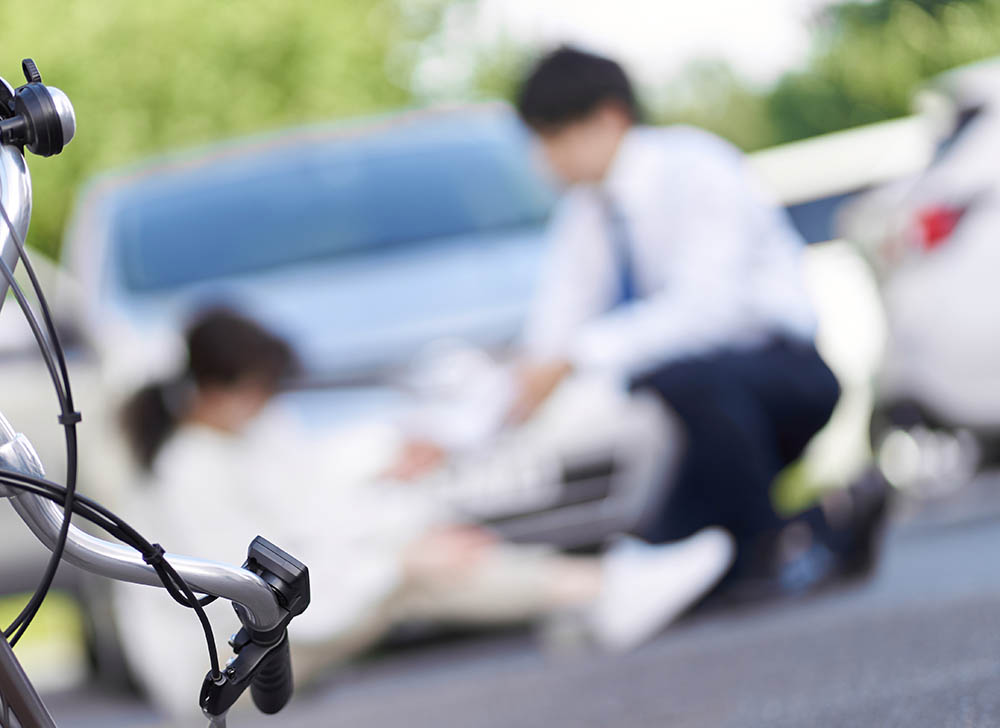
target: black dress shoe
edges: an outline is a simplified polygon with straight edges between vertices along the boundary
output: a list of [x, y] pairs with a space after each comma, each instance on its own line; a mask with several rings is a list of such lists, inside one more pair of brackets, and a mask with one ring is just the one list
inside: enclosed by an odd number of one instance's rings
[[810, 537], [811, 543], [806, 547], [790, 553], [780, 545], [781, 532], [769, 532], [760, 536], [739, 561], [734, 569], [712, 594], [711, 602], [720, 605], [741, 605], [803, 595], [836, 580], [840, 574], [840, 557], [821, 540]]
[[894, 489], [878, 469], [873, 466], [848, 488], [851, 505], [850, 523], [843, 530], [844, 546], [840, 556], [840, 573], [848, 578], [864, 578], [871, 574], [877, 562], [894, 493]]

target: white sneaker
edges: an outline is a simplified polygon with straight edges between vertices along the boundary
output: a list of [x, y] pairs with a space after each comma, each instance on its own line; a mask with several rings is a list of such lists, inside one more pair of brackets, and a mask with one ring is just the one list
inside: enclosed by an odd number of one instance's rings
[[724, 529], [707, 528], [684, 540], [662, 545], [651, 545], [636, 539], [624, 539], [606, 553], [603, 560], [604, 580], [600, 596], [589, 614], [589, 623], [595, 639], [603, 648], [620, 653], [633, 649], [654, 636], [703, 596], [717, 583], [731, 566], [735, 553], [733, 538]]

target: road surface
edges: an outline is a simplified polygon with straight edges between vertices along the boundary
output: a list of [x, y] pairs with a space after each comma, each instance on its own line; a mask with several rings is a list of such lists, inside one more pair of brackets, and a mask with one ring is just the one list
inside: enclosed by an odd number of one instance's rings
[[[526, 631], [484, 636], [390, 653], [347, 669], [273, 718], [234, 713], [231, 726], [334, 726], [374, 728], [482, 728], [670, 726], [674, 728], [769, 726], [788, 728], [863, 726], [929, 728], [1000, 725], [1000, 488], [1000, 479], [991, 477], [977, 486], [989, 498], [966, 497], [957, 508], [939, 508], [891, 529], [879, 572], [869, 583], [792, 600], [692, 615], [637, 652], [620, 658], [584, 653], [557, 656], [548, 653]], [[52, 696], [50, 707], [62, 727], [154, 726], [160, 723], [140, 702], [85, 691]]]

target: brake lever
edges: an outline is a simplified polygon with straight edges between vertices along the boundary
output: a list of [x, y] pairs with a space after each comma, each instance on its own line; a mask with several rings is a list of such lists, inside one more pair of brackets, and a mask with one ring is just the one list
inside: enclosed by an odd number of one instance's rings
[[205, 715], [211, 718], [216, 718], [225, 714], [242, 694], [253, 684], [254, 679], [269, 657], [287, 648], [287, 631], [278, 642], [270, 645], [262, 645], [254, 642], [244, 626], [229, 642], [236, 654], [227, 664], [219, 679], [213, 681], [211, 673], [206, 676], [199, 699], [199, 703]]
[[226, 713], [247, 688], [251, 688], [255, 705], [265, 713], [277, 713], [287, 702], [293, 693], [287, 627], [291, 619], [305, 611], [311, 601], [308, 568], [289, 554], [258, 535], [248, 549], [248, 557], [242, 567], [260, 576], [271, 588], [284, 615], [276, 627], [266, 630], [258, 630], [246, 624], [229, 641], [236, 655], [229, 660], [221, 675], [207, 674], [199, 697], [199, 705], [214, 726], [224, 726]]

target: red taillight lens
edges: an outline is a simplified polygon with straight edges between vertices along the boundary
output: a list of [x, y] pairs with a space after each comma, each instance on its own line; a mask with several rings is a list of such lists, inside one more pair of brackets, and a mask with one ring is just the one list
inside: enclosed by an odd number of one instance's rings
[[919, 243], [924, 250], [929, 251], [935, 249], [947, 241], [965, 212], [965, 208], [960, 208], [945, 206], [934, 206], [919, 211], [917, 215], [917, 226]]

